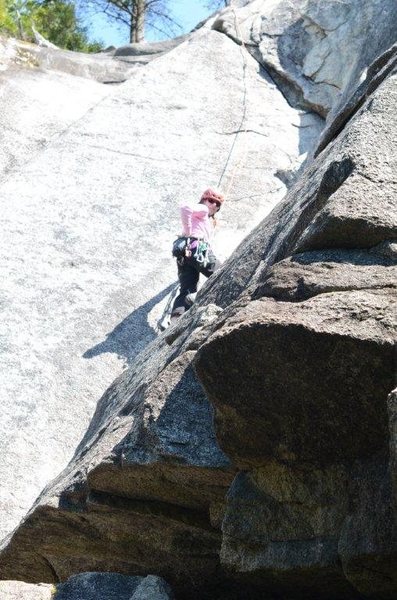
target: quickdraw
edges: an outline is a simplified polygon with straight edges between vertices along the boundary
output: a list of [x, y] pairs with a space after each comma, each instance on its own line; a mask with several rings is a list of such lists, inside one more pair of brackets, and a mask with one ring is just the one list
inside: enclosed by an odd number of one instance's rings
[[199, 240], [195, 251], [193, 255], [196, 261], [197, 262], [201, 264], [205, 267], [206, 267], [209, 261], [208, 254], [208, 252], [209, 246], [207, 242]]
[[182, 265], [185, 258], [193, 257], [196, 262], [206, 267], [209, 262], [208, 254], [209, 248], [209, 244], [203, 240], [200, 240], [196, 238], [184, 237], [176, 239], [173, 244], [173, 248], [172, 252], [173, 256], [177, 258], [179, 264]]

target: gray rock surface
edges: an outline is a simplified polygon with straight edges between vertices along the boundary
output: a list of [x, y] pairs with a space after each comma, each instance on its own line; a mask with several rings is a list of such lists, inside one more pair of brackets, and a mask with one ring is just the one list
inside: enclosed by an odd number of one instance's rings
[[[395, 501], [394, 395], [387, 396], [395, 385], [397, 328], [395, 258], [394, 250], [397, 227], [395, 208], [396, 137], [395, 109], [396, 76], [392, 68], [365, 99], [357, 98], [359, 105], [336, 138], [326, 146], [295, 185], [284, 202], [258, 227], [203, 293], [202, 301], [225, 299], [225, 310], [213, 334], [199, 350], [195, 368], [215, 409], [217, 437], [223, 450], [244, 472], [239, 474], [230, 490], [223, 526], [221, 562], [247, 579], [249, 575], [266, 589], [298, 597], [300, 588], [317, 598], [394, 598], [397, 588], [397, 545]], [[231, 286], [234, 274], [248, 276], [239, 299], [229, 309], [226, 304], [240, 293]], [[252, 261], [248, 275], [243, 268], [244, 258], [255, 251], [258, 262]], [[231, 365], [230, 369], [216, 370], [218, 364]]]
[[260, 580], [262, 592], [273, 589], [283, 598], [304, 598], [301, 590], [306, 588], [306, 598], [341, 598], [354, 600], [361, 597], [345, 577], [337, 558], [337, 534], [348, 508], [347, 473], [343, 466], [319, 469], [309, 465], [294, 466], [270, 460], [266, 465], [248, 472], [241, 472], [236, 478], [228, 493], [228, 506], [224, 520], [221, 556], [222, 563], [248, 580], [250, 576]]
[[134, 67], [124, 61], [115, 59], [108, 53], [90, 54], [73, 52], [52, 47], [47, 47], [0, 36], [0, 72], [14, 69], [19, 66], [34, 70], [57, 71], [80, 77], [94, 80], [103, 83], [121, 83], [127, 79]]
[[[1, 402], [4, 418], [1, 425], [2, 479], [8, 483], [0, 489], [1, 531], [2, 536], [14, 527], [45, 484], [67, 463], [85, 431], [100, 395], [115, 378], [157, 334], [157, 327], [177, 275], [170, 253], [171, 242], [179, 231], [178, 203], [184, 198], [197, 198], [208, 185], [216, 185], [224, 172], [222, 184], [225, 191], [232, 185], [221, 218], [217, 245], [219, 257], [224, 259], [244, 236], [282, 197], [286, 188], [277, 175], [311, 150], [322, 126], [321, 120], [289, 106], [255, 61], [226, 36], [204, 27], [166, 54], [141, 67], [133, 67], [125, 84], [111, 87], [54, 70], [54, 61], [48, 67], [16, 64], [19, 45], [7, 44], [4, 51], [2, 114], [6, 127], [2, 149], [4, 174], [1, 183], [2, 205], [1, 274], [8, 287], [2, 291], [0, 338], [3, 373], [7, 373]], [[68, 54], [74, 65], [86, 60], [104, 70], [113, 57], [85, 57]], [[64, 54], [51, 49], [52, 60], [64, 60]]]
[[[71, 574], [88, 570], [161, 575], [172, 585], [179, 598], [222, 598], [363, 599], [390, 600], [396, 596], [397, 553], [395, 511], [394, 395], [388, 395], [395, 385], [396, 293], [394, 276], [397, 223], [392, 200], [395, 196], [395, 110], [396, 74], [393, 66], [383, 78], [370, 69], [377, 83], [367, 80], [365, 90], [339, 124], [316, 158], [310, 161], [283, 201], [260, 223], [201, 291], [194, 306], [178, 323], [143, 349], [100, 399], [90, 425], [67, 468], [46, 488], [19, 528], [6, 540], [0, 561], [0, 577], [50, 582], [67, 579]], [[208, 51], [209, 38], [227, 50], [237, 47], [208, 23], [184, 43], [139, 71], [153, 81], [175, 74], [175, 56], [182, 60], [179, 85], [188, 94], [185, 59]], [[248, 182], [238, 178], [225, 224], [236, 223], [239, 205], [253, 225], [260, 213], [250, 214], [243, 192]], [[340, 18], [322, 3], [309, 3], [318, 24], [323, 16], [317, 9], [324, 7], [328, 21]], [[272, 154], [251, 156], [253, 166], [274, 158], [278, 151], [272, 145]], [[111, 98], [120, 104], [129, 91], [129, 81]], [[257, 1], [241, 9], [251, 20]], [[139, 87], [133, 101], [144, 102]], [[150, 101], [150, 109], [170, 96]], [[216, 150], [217, 136], [206, 130]], [[213, 48], [208, 70], [215, 69]], [[231, 97], [219, 90], [223, 103]]]
[[[349, 461], [379, 453], [387, 454], [387, 417], [386, 398], [393, 386], [397, 332], [395, 305], [396, 291], [362, 291], [328, 292], [302, 302], [277, 302], [267, 299], [252, 302], [224, 324], [199, 351], [198, 374], [216, 408], [218, 439], [226, 454], [242, 469], [264, 463], [270, 459], [325, 465]], [[218, 370], [215, 365], [232, 363], [244, 365], [244, 370]]]
[[366, 99], [380, 84], [396, 67], [397, 61], [397, 45], [395, 44], [373, 61], [364, 73], [364, 79], [360, 78], [361, 83], [357, 86], [357, 80], [353, 79], [351, 83], [354, 89], [353, 95], [347, 95], [343, 94], [339, 102], [337, 102], [328, 118], [326, 127], [323, 131], [315, 153], [317, 155], [339, 134], [348, 120], [359, 110]]
[[44, 150], [46, 146], [52, 143], [66, 131], [80, 122], [90, 110], [112, 92], [110, 88], [98, 83], [77, 77], [72, 77], [60, 72], [44, 72], [38, 69], [25, 70], [23, 67], [0, 72], [0, 77], [2, 92], [0, 99], [1, 144], [0, 151], [0, 182], [13, 178], [16, 173]]
[[18, 581], [0, 581], [0, 596], [1, 600], [52, 600], [55, 589], [55, 586], [48, 584], [30, 584]]
[[171, 588], [163, 579], [152, 575], [145, 577], [120, 575], [116, 573], [83, 573], [72, 577], [64, 583], [58, 585], [42, 584], [29, 584], [17, 581], [0, 581], [0, 600], [170, 600], [174, 598]]
[[366, 289], [397, 288], [397, 265], [395, 260], [377, 253], [379, 249], [375, 247], [372, 253], [354, 250], [331, 250], [315, 251], [294, 255], [275, 264], [268, 272], [263, 283], [255, 292], [260, 296], [270, 296], [278, 300], [291, 301], [301, 301], [320, 294], [335, 291], [342, 291]]
[[161, 578], [153, 576], [148, 576], [144, 578], [135, 591], [133, 595], [129, 600], [171, 600], [173, 597], [170, 587]]
[[173, 597], [171, 590], [167, 583], [159, 577], [152, 576], [142, 577], [131, 577], [114, 573], [84, 573], [70, 578], [65, 583], [58, 585], [54, 600], [150, 600], [171, 600]]
[[255, 0], [239, 10], [233, 8], [225, 9], [216, 19], [212, 26], [237, 40], [242, 40], [253, 54], [270, 73], [292, 103], [311, 108], [323, 116], [342, 102], [340, 96], [349, 97], [361, 75], [377, 56], [388, 49], [395, 41], [395, 24], [397, 16], [397, 6], [393, 0], [373, 0], [369, 2], [358, 0], [297, 0], [293, 3], [286, 0]]

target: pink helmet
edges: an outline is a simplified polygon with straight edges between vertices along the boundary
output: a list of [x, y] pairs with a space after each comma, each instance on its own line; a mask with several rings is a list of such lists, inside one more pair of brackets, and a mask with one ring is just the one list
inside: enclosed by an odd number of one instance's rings
[[207, 188], [203, 193], [201, 197], [201, 201], [203, 201], [207, 199], [214, 200], [218, 201], [221, 205], [223, 203], [225, 199], [223, 195], [211, 188]]

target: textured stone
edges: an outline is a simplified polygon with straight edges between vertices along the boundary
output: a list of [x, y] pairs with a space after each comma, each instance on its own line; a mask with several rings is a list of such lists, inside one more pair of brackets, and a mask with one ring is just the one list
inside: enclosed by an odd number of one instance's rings
[[[0, 71], [7, 73], [8, 70], [12, 71], [18, 68], [28, 68], [34, 71], [38, 69], [47, 69], [51, 71], [57, 71], [103, 83], [120, 83], [126, 80], [132, 72], [132, 66], [124, 61], [115, 60], [109, 53], [91, 54], [72, 52], [54, 47], [47, 47], [17, 40], [0, 37]], [[45, 99], [42, 106], [45, 106]]]
[[317, 155], [337, 136], [354, 113], [358, 111], [367, 98], [380, 84], [383, 80], [396, 70], [397, 60], [397, 45], [395, 44], [389, 50], [385, 52], [373, 62], [365, 73], [365, 78], [351, 95], [343, 94], [343, 101], [338, 102], [329, 116], [326, 126], [321, 135], [315, 154]]
[[114, 573], [83, 573], [68, 579], [65, 583], [58, 585], [54, 600], [145, 600], [150, 598], [153, 600], [171, 600], [173, 597], [171, 590], [167, 583], [159, 577], [152, 576], [142, 577], [131, 577]]
[[353, 584], [356, 589], [366, 597], [371, 597], [392, 600], [395, 596], [397, 585], [397, 537], [396, 512], [393, 503], [390, 474], [390, 466], [375, 459], [356, 463], [353, 467], [351, 474], [350, 492], [351, 506], [342, 528], [338, 545], [338, 552], [346, 578]]
[[[329, 464], [335, 461], [352, 460], [378, 453], [386, 454], [387, 426], [386, 397], [393, 385], [395, 370], [394, 354], [397, 331], [395, 316], [396, 293], [354, 291], [324, 294], [296, 304], [277, 302], [265, 299], [251, 303], [228, 320], [199, 350], [196, 368], [208, 396], [216, 408], [216, 431], [221, 446], [229, 457], [242, 468], [263, 463], [269, 459]], [[218, 371], [218, 364], [235, 366]]]
[[238, 475], [228, 494], [228, 504], [223, 525], [222, 562], [245, 577], [249, 573], [253, 579], [260, 579], [263, 590], [275, 590], [294, 598], [301, 598], [300, 589], [315, 589], [315, 598], [356, 598], [369, 597], [391, 599], [396, 593], [396, 529], [390, 497], [390, 481], [387, 466], [379, 467], [374, 460], [356, 464], [352, 472], [343, 465], [320, 470], [307, 465], [296, 467], [273, 463]]
[[285, 301], [300, 301], [323, 293], [362, 289], [397, 288], [397, 261], [373, 252], [337, 250], [324, 250], [297, 254], [275, 264], [269, 271], [263, 283], [256, 291], [255, 297], [268, 296]]
[[349, 152], [339, 163], [339, 168], [325, 176], [320, 190], [327, 202], [304, 231], [296, 246], [296, 250], [331, 247], [370, 247], [397, 236], [397, 206], [395, 201], [397, 190], [397, 183], [395, 175], [397, 171], [397, 157], [391, 149], [395, 149], [397, 140], [396, 133], [397, 119], [394, 108], [397, 98], [397, 74], [391, 74], [379, 87], [355, 116], [349, 130], [349, 134], [354, 141], [349, 146]]
[[53, 138], [59, 136], [70, 127], [84, 117], [91, 107], [103, 100], [112, 90], [101, 84], [55, 71], [46, 73], [37, 69], [28, 70], [16, 69], [11, 72], [0, 72], [2, 92], [0, 99], [0, 120], [3, 138], [0, 150], [0, 182], [12, 176], [30, 160], [34, 159]]
[[352, 99], [350, 115], [339, 129], [326, 145], [293, 186], [284, 202], [253, 232], [206, 288], [203, 297], [224, 307], [221, 319], [195, 357], [197, 374], [215, 408], [217, 436], [224, 451], [242, 469], [230, 489], [223, 526], [221, 561], [239, 581], [256, 581], [263, 590], [295, 598], [369, 598], [391, 600], [396, 594], [397, 551], [395, 498], [394, 395], [387, 396], [395, 384], [397, 333], [395, 255], [396, 224], [395, 201], [395, 105], [396, 79], [392, 68], [381, 78], [375, 67], [363, 90]]
[[[383, 78], [375, 68], [360, 93], [352, 96], [352, 106], [315, 160], [310, 159], [283, 202], [250, 235], [198, 295], [195, 305], [176, 325], [144, 349], [101, 398], [87, 432], [68, 467], [45, 490], [24, 521], [6, 543], [0, 561], [0, 576], [56, 582], [85, 570], [163, 575], [181, 598], [278, 598], [338, 600], [366, 598], [390, 600], [395, 595], [397, 566], [393, 495], [395, 481], [393, 396], [386, 397], [395, 384], [396, 299], [393, 265], [396, 235], [393, 201], [395, 193], [395, 75], [391, 67]], [[138, 83], [158, 84], [147, 108], [164, 119], [156, 131], [156, 142], [172, 118], [164, 113], [164, 102], [175, 103], [175, 88], [191, 96], [193, 113], [180, 124], [197, 132], [197, 145], [204, 134], [196, 112], [207, 94], [212, 110], [204, 137], [208, 170], [220, 161], [215, 127], [230, 133], [230, 116], [237, 97], [217, 85], [221, 72], [243, 66], [244, 50], [209, 27], [216, 26], [216, 16], [184, 43], [139, 71], [133, 91], [135, 107], [148, 100]], [[375, 2], [305, 3], [306, 21], [294, 16], [303, 6], [278, 2], [253, 2], [238, 11], [241, 27], [259, 46], [263, 26], [272, 29], [285, 65], [294, 45], [298, 75], [303, 67], [315, 81], [314, 67], [331, 79], [341, 64], [335, 34], [355, 31], [350, 15], [363, 15], [364, 30]], [[292, 162], [277, 159], [281, 146], [258, 136], [266, 116], [259, 84], [256, 104], [247, 103], [247, 123], [257, 141], [248, 149], [249, 160], [223, 213], [232, 233], [241, 209], [252, 226], [262, 209], [246, 202], [245, 187], [284, 178]], [[379, 19], [380, 29], [365, 49], [359, 34], [340, 79], [346, 87], [359, 85], [358, 63], [365, 65], [374, 49], [385, 43], [393, 21], [388, 1]], [[201, 51], [210, 62], [203, 85], [190, 85], [186, 72], [200, 62]], [[115, 101], [120, 112], [132, 92], [132, 79], [105, 102], [108, 109]], [[314, 124], [309, 115], [299, 115], [300, 143]], [[309, 87], [319, 111], [327, 112], [318, 92], [319, 81]], [[227, 63], [218, 64], [210, 39], [227, 52]], [[178, 155], [170, 142], [163, 150], [177, 160], [179, 169], [187, 151]], [[139, 118], [133, 131], [142, 133], [140, 151], [149, 152]], [[273, 127], [281, 141], [291, 129]], [[238, 88], [243, 99], [247, 81], [242, 77]], [[282, 75], [291, 91], [297, 81]], [[166, 92], [159, 84], [165, 80], [174, 87]], [[146, 217], [153, 207], [147, 202], [141, 215]], [[253, 64], [249, 58], [244, 71], [251, 74]], [[320, 55], [307, 55], [315, 45]], [[160, 260], [156, 230], [156, 262]], [[214, 437], [213, 415], [220, 447]], [[259, 198], [270, 189], [258, 189]], [[146, 255], [135, 257], [145, 265]], [[93, 132], [92, 122], [83, 133]], [[190, 172], [183, 171], [185, 185]], [[236, 120], [236, 131], [244, 127]]]
[[393, 0], [374, 0], [370, 2], [359, 0], [298, 0], [292, 3], [286, 0], [256, 0], [239, 9], [224, 10], [215, 21], [213, 27], [224, 32], [234, 39], [243, 40], [253, 54], [269, 72], [292, 103], [309, 107], [324, 116], [334, 106], [344, 102], [350, 96], [363, 72], [375, 58], [395, 42], [395, 25], [397, 21], [397, 7]]
[[[282, 197], [286, 188], [277, 175], [314, 147], [323, 124], [320, 119], [292, 108], [250, 55], [242, 56], [240, 47], [223, 35], [204, 26], [178, 46], [144, 66], [129, 67], [127, 82], [113, 87], [32, 65], [28, 70], [6, 58], [7, 68], [2, 74], [1, 120], [7, 125], [1, 151], [7, 175], [1, 182], [2, 205], [0, 250], [3, 279], [8, 282], [0, 300], [1, 313], [0, 344], [3, 371], [8, 373], [2, 401], [4, 419], [1, 426], [2, 480], [8, 482], [0, 491], [1, 535], [13, 529], [44, 485], [66, 465], [85, 431], [99, 397], [125, 366], [131, 365], [139, 352], [155, 337], [176, 278], [175, 263], [170, 254], [171, 243], [180, 228], [178, 206], [182, 198], [196, 198], [209, 185], [216, 185], [230, 157], [222, 182], [225, 191], [232, 183], [217, 235], [217, 254], [224, 259], [244, 236]], [[86, 58], [99, 69], [115, 59], [107, 55]], [[65, 109], [66, 89], [70, 88], [70, 103]], [[81, 57], [66, 53], [70, 60], [78, 63]], [[16, 120], [24, 126], [14, 131]], [[307, 127], [299, 128], [303, 118]], [[50, 50], [54, 61], [57, 51]]]
[[228, 502], [223, 527], [221, 560], [230, 569], [242, 575], [250, 574], [253, 579], [260, 578], [263, 591], [276, 591], [286, 597], [300, 598], [299, 589], [316, 589], [315, 598], [357, 598], [358, 594], [346, 580], [338, 559], [338, 536], [348, 509], [348, 474], [343, 466], [326, 468], [322, 470], [307, 466], [293, 467], [270, 461], [266, 466], [255, 469], [250, 473], [239, 473], [228, 493]]
[[0, 596], [1, 600], [52, 600], [55, 589], [54, 585], [44, 584], [30, 584], [18, 581], [0, 581]]
[[138, 586], [130, 600], [171, 600], [172, 596], [170, 587], [160, 578], [153, 576], [147, 576]]
[[83, 573], [70, 578], [64, 583], [57, 586], [57, 591], [53, 600], [129, 600], [141, 584], [143, 577], [130, 577], [114, 573]]
[[[64, 580], [75, 572], [111, 570], [127, 574], [154, 572], [165, 577], [184, 598], [192, 586], [205, 597], [210, 596], [227, 578], [219, 566], [220, 526], [224, 510], [224, 498], [235, 471], [218, 447], [212, 428], [212, 410], [191, 368], [192, 351], [178, 355], [178, 340], [170, 347], [164, 339], [160, 339], [137, 358], [134, 365], [135, 375], [127, 371], [101, 399], [91, 425], [68, 467], [42, 495], [23, 525], [18, 529], [0, 562], [0, 578], [12, 571], [17, 578], [38, 581]], [[32, 535], [36, 541], [35, 548], [31, 546]]]

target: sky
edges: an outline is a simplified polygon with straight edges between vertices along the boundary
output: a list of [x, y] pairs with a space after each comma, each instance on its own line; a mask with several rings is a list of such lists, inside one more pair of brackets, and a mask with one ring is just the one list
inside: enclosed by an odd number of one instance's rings
[[[182, 30], [178, 30], [177, 35], [189, 32], [192, 29], [202, 20], [210, 15], [214, 11], [205, 7], [208, 0], [169, 0], [169, 5], [176, 21], [182, 26]], [[127, 27], [124, 30], [115, 24], [111, 24], [104, 15], [98, 14], [94, 17], [92, 17], [84, 23], [88, 28], [88, 34], [91, 41], [95, 40], [102, 41], [105, 47], [112, 45], [117, 46], [123, 45], [129, 43]], [[146, 41], [155, 41], [162, 39], [158, 33], [146, 31]]]

